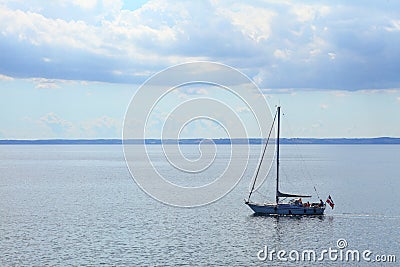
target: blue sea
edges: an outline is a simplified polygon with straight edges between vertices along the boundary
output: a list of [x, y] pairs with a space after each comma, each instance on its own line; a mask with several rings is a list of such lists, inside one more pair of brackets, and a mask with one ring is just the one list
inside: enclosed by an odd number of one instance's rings
[[[0, 266], [223, 266], [398, 266], [400, 261], [400, 210], [399, 199], [400, 179], [400, 145], [281, 145], [281, 187], [282, 191], [313, 194], [313, 200], [326, 199], [330, 193], [335, 204], [335, 209], [327, 207], [325, 216], [309, 217], [277, 217], [255, 216], [244, 203], [259, 157], [254, 152], [244, 176], [233, 190], [216, 202], [198, 208], [182, 208], [166, 205], [147, 195], [133, 180], [126, 165], [122, 145], [1, 145], [0, 150]], [[148, 147], [157, 168], [173, 175], [176, 181], [185, 182], [162, 155], [162, 148], [156, 145]], [[273, 200], [274, 168], [264, 183], [253, 195], [255, 201]], [[203, 174], [196, 175], [196, 183], [210, 182], [210, 172], [219, 170], [223, 160], [215, 160], [216, 165]], [[218, 159], [229, 158], [229, 146], [218, 145]], [[189, 156], [198, 154], [198, 146], [186, 145], [181, 149]], [[136, 164], [141, 164], [140, 157]]]

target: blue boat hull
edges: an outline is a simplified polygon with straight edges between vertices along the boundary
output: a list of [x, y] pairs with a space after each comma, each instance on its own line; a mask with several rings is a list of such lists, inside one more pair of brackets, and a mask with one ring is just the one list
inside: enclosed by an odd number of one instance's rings
[[322, 215], [324, 214], [325, 206], [319, 207], [303, 207], [298, 205], [290, 204], [268, 204], [250, 203], [246, 203], [256, 214], [271, 215]]

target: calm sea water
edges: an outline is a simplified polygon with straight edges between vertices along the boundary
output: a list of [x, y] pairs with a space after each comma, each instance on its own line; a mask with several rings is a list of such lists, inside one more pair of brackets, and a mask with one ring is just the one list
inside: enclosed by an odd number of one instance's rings
[[[325, 217], [276, 217], [255, 216], [243, 202], [247, 195], [249, 184], [258, 159], [253, 157], [248, 170], [238, 186], [222, 199], [212, 204], [197, 208], [176, 208], [161, 203], [146, 195], [133, 181], [126, 166], [121, 145], [79, 145], [38, 145], [24, 146], [0, 145], [0, 266], [49, 266], [62, 265], [111, 266], [288, 266], [292, 265], [353, 266], [381, 265], [376, 263], [335, 261], [327, 259], [314, 263], [307, 262], [279, 261], [276, 257], [262, 262], [256, 256], [263, 248], [291, 251], [314, 250], [318, 253], [325, 249], [337, 249], [337, 239], [346, 239], [347, 245], [342, 251], [349, 249], [372, 252], [371, 259], [376, 255], [396, 255], [397, 263], [386, 263], [387, 266], [398, 266], [400, 259], [400, 208], [399, 201], [400, 175], [400, 147], [393, 145], [323, 145], [282, 146], [282, 191], [316, 194], [313, 185], [317, 188], [319, 196], [324, 199], [330, 193], [336, 205], [334, 210], [327, 208]], [[269, 177], [264, 185], [254, 195], [255, 200], [272, 199], [270, 182], [274, 179]], [[158, 167], [168, 172], [172, 168], [159, 157]], [[184, 146], [185, 154], [198, 153], [197, 146]], [[160, 147], [154, 146], [149, 149], [154, 159], [161, 153]], [[209, 182], [210, 174], [203, 177], [199, 174], [195, 182]], [[219, 153], [228, 153], [227, 146], [219, 146]], [[216, 162], [216, 170], [224, 164]], [[179, 182], [180, 178], [172, 171]]]

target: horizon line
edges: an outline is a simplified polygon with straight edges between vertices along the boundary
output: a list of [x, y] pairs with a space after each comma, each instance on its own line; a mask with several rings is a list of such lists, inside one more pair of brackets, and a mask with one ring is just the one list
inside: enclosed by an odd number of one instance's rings
[[[157, 138], [135, 139], [106, 138], [88, 139], [66, 139], [60, 138], [56, 139], [0, 139], [0, 145], [15, 145], [19, 144], [34, 145], [47, 144], [51, 145], [62, 144], [68, 145], [69, 144], [128, 144], [141, 144], [145, 143], [146, 145], [155, 144], [201, 144], [199, 143], [208, 144], [263, 144], [267, 138], [258, 138], [202, 138], [162, 139]], [[383, 136], [381, 137], [349, 137], [321, 138], [312, 137], [308, 138], [304, 137], [288, 138], [284, 137], [280, 138], [282, 144], [400, 144], [400, 137], [387, 137]], [[273, 140], [276, 138], [270, 138]]]
[[[150, 138], [131, 138], [125, 140], [187, 140], [210, 139], [214, 140], [223, 139], [264, 139], [259, 137], [233, 137], [235, 138], [221, 137], [210, 138], [204, 137], [182, 138], [163, 138], [165, 139], [152, 137]], [[36, 138], [32, 139], [14, 138], [0, 138], [0, 141], [6, 141], [4, 140], [15, 141], [20, 141], [24, 140], [28, 141], [45, 140], [124, 140], [124, 138]], [[374, 137], [280, 137], [280, 139], [374, 139], [383, 138], [396, 139], [400, 139], [400, 137], [388, 136], [376, 136]]]

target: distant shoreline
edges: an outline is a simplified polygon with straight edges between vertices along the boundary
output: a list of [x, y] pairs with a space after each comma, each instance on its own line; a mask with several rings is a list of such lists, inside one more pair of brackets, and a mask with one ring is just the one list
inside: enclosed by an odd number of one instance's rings
[[[400, 144], [400, 138], [386, 137], [379, 137], [375, 138], [281, 138], [280, 140], [281, 144], [308, 144], [331, 145], [354, 144]], [[122, 139], [46, 139], [44, 140], [0, 140], [0, 145], [122, 145]], [[246, 138], [230, 139], [225, 138], [217, 139], [203, 139], [199, 138], [197, 139], [181, 139], [177, 140], [171, 139], [164, 140], [163, 142], [159, 139], [131, 139], [124, 142], [128, 144], [143, 144], [143, 140], [147, 144], [176, 144], [176, 143], [188, 145], [198, 144], [202, 142], [204, 144], [212, 143], [212, 141], [216, 144], [261, 144], [263, 139], [257, 138], [244, 139]]]

